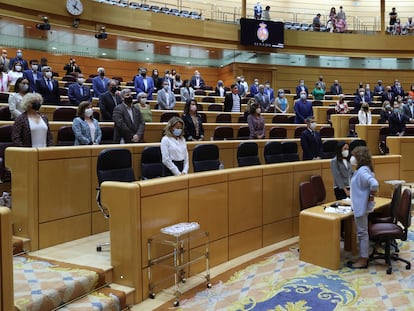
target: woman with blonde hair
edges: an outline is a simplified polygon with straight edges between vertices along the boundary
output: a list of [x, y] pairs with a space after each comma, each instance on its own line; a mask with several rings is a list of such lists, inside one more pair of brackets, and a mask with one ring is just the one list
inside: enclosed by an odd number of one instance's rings
[[39, 113], [39, 110], [43, 102], [43, 99], [41, 95], [37, 93], [27, 93], [22, 100], [21, 107], [24, 112], [17, 117], [13, 125], [12, 134], [12, 140], [17, 147], [45, 147], [53, 145], [53, 141], [49, 126], [47, 117]]
[[164, 136], [161, 140], [161, 148], [162, 162], [164, 165], [164, 176], [169, 176], [173, 175], [177, 176], [187, 174], [189, 167], [189, 158], [187, 148], [186, 141], [184, 137], [184, 123], [182, 119], [178, 117], [172, 117], [168, 122], [164, 130]]
[[275, 99], [274, 104], [275, 102], [275, 112], [284, 113], [286, 113], [287, 112], [289, 108], [289, 104], [287, 98], [285, 97], [285, 93], [283, 89], [279, 89], [278, 91], [278, 95]]

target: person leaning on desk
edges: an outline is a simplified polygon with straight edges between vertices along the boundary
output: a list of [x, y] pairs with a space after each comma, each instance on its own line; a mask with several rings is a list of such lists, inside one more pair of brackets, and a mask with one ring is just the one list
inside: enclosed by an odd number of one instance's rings
[[368, 220], [368, 215], [375, 207], [374, 196], [378, 189], [379, 184], [374, 175], [371, 155], [367, 147], [363, 146], [357, 146], [352, 152], [350, 163], [357, 166], [351, 180], [351, 205], [353, 209], [357, 235], [359, 242], [359, 247], [360, 257], [356, 262], [348, 261], [347, 266], [352, 269], [363, 269], [368, 267], [369, 247]]

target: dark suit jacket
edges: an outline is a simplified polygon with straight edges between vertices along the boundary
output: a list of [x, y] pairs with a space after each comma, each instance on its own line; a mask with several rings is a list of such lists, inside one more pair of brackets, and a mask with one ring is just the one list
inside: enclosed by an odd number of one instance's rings
[[193, 75], [190, 81], [190, 86], [194, 89], [203, 89], [205, 85], [205, 83], [202, 77], [200, 77], [199, 86], [199, 88], [196, 87], [196, 77], [194, 76]]
[[99, 104], [101, 116], [101, 121], [113, 121], [112, 116], [115, 106], [119, 105], [122, 103], [122, 99], [120, 95], [116, 95], [116, 104], [114, 101], [112, 95], [113, 94], [108, 91], [99, 96]]
[[37, 92], [41, 94], [43, 97], [45, 105], [46, 104], [53, 104], [60, 105], [60, 98], [58, 81], [51, 79], [53, 88], [54, 89], [50, 90], [44, 78], [43, 78], [36, 81], [36, 88]]
[[[78, 106], [82, 101], [91, 101], [92, 99], [92, 95], [89, 87], [84, 85], [80, 86], [78, 83], [74, 83], [69, 86], [68, 91], [68, 95], [70, 102], [70, 104], [74, 106]], [[80, 92], [80, 88], [82, 88], [83, 92], [83, 97]]]
[[92, 78], [92, 87], [94, 92], [93, 95], [95, 97], [99, 97], [99, 96], [107, 91], [108, 91], [108, 86], [109, 78], [105, 77], [103, 78], [103, 82], [100, 76], [99, 76]]
[[126, 143], [131, 143], [134, 135], [137, 134], [142, 141], [145, 127], [145, 123], [140, 111], [140, 110], [133, 106], [131, 107], [133, 115], [133, 120], [131, 120], [130, 116], [127, 110], [127, 104], [120, 104], [115, 107], [113, 111], [114, 131], [114, 143], [120, 143], [122, 137]]
[[382, 104], [383, 102], [388, 100], [390, 102], [391, 106], [392, 106], [395, 100], [395, 96], [393, 92], [384, 92], [382, 95], [381, 100], [382, 98]]
[[[23, 73], [23, 77], [27, 79], [29, 82], [29, 92], [34, 92], [38, 91], [36, 89], [35, 79], [34, 78], [33, 72], [30, 68], [30, 70], [25, 70]], [[42, 79], [43, 76], [42, 72], [38, 71], [37, 71], [36, 75], [37, 79], [36, 80]]]
[[331, 85], [330, 89], [330, 93], [336, 95], [343, 94], [343, 90], [341, 85], [338, 84], [337, 87], [334, 83], [333, 85]]
[[[26, 112], [24, 112], [16, 118], [13, 125], [12, 134], [12, 140], [16, 147], [32, 147], [31, 132], [28, 118]], [[53, 141], [51, 133], [49, 127], [48, 118], [44, 115], [40, 115], [48, 127], [47, 136], [45, 137], [47, 146], [53, 146]]]
[[414, 106], [410, 106], [409, 104], [404, 104], [402, 108], [405, 115], [409, 118], [414, 118], [414, 115], [411, 111], [411, 107], [414, 107]]
[[150, 77], [146, 77], [147, 83], [147, 89], [145, 89], [145, 86], [143, 77], [140, 75], [136, 75], [138, 76], [135, 76], [134, 84], [137, 97], [140, 92], [144, 92], [148, 94], [147, 95], [148, 100], [152, 100], [153, 99], [152, 95], [154, 91], [154, 82], [152, 78]]
[[400, 114], [400, 119], [396, 113], [392, 113], [389, 117], [388, 122], [389, 120], [389, 135], [397, 135], [400, 133], [404, 133], [406, 128], [406, 123], [410, 122], [409, 121], [409, 118], [403, 113]]
[[[227, 112], [231, 112], [232, 110], [233, 105], [233, 101], [232, 92], [226, 94], [224, 101], [224, 111]], [[241, 97], [242, 96], [238, 95], [240, 99], [240, 104], [241, 102]], [[241, 108], [240, 106], [240, 110], [241, 112]]]
[[201, 117], [200, 115], [197, 115], [198, 124], [199, 130], [199, 134], [197, 137], [196, 133], [196, 129], [193, 121], [190, 115], [183, 114], [182, 119], [184, 122], [184, 135], [187, 141], [188, 140], [195, 139], [199, 139], [204, 137], [204, 130]]
[[301, 144], [303, 152], [303, 155], [302, 160], [312, 160], [313, 158], [320, 157], [321, 153], [322, 145], [321, 137], [319, 132], [313, 131], [314, 135], [312, 133], [309, 129], [307, 129], [302, 132], [301, 137]]
[[404, 93], [405, 94], [403, 89], [404, 88], [400, 87], [399, 91], [396, 86], [393, 85], [391, 88], [392, 92], [393, 92], [395, 97], [399, 95], [403, 97], [404, 97]]
[[[265, 93], [263, 95], [259, 93], [257, 93], [254, 97], [254, 98], [258, 104], [259, 104], [262, 110], [262, 112], [266, 112], [270, 106], [270, 100], [269, 96]], [[263, 98], [264, 95], [264, 100]]]
[[18, 59], [16, 56], [15, 58], [11, 58], [9, 62], [9, 69], [12, 70], [13, 68], [14, 63], [18, 61], [22, 64], [22, 69], [25, 70], [29, 70], [28, 63], [25, 59]]
[[376, 85], [374, 88], [374, 95], [382, 95], [385, 91], [385, 89], [383, 85]]
[[[296, 88], [296, 95], [299, 99], [300, 97], [300, 93], [302, 90], [302, 89], [300, 85], [299, 84]], [[305, 86], [304, 87], [306, 94], [309, 94], [308, 88], [309, 87]]]
[[[361, 97], [359, 94], [355, 96], [354, 101], [354, 109], [350, 112], [353, 113], [358, 113], [360, 109], [363, 102]], [[364, 100], [366, 103], [370, 103], [370, 98], [366, 95], [364, 95]]]
[[64, 66], [63, 70], [66, 70], [66, 75], [69, 75], [74, 72], [79, 73], [81, 73], [82, 72], [80, 68], [77, 64], [74, 66], [73, 65], [68, 63]]

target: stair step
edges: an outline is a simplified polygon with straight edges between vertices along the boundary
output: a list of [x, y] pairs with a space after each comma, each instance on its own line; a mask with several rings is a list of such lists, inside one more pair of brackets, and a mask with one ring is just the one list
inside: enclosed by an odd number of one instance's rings
[[12, 238], [13, 250], [13, 255], [16, 255], [21, 254], [28, 251], [30, 248], [30, 239], [16, 236], [13, 236]]
[[58, 309], [62, 311], [70, 311], [93, 310], [123, 310], [128, 308], [127, 300], [127, 296], [125, 292], [115, 289], [111, 287], [105, 287], [95, 291], [72, 302]]

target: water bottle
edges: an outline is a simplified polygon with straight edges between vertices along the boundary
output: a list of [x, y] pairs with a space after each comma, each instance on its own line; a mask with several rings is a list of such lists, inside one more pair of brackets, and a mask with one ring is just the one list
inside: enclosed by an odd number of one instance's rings
[[219, 168], [220, 170], [224, 169], [224, 162], [222, 161], [220, 161]]

